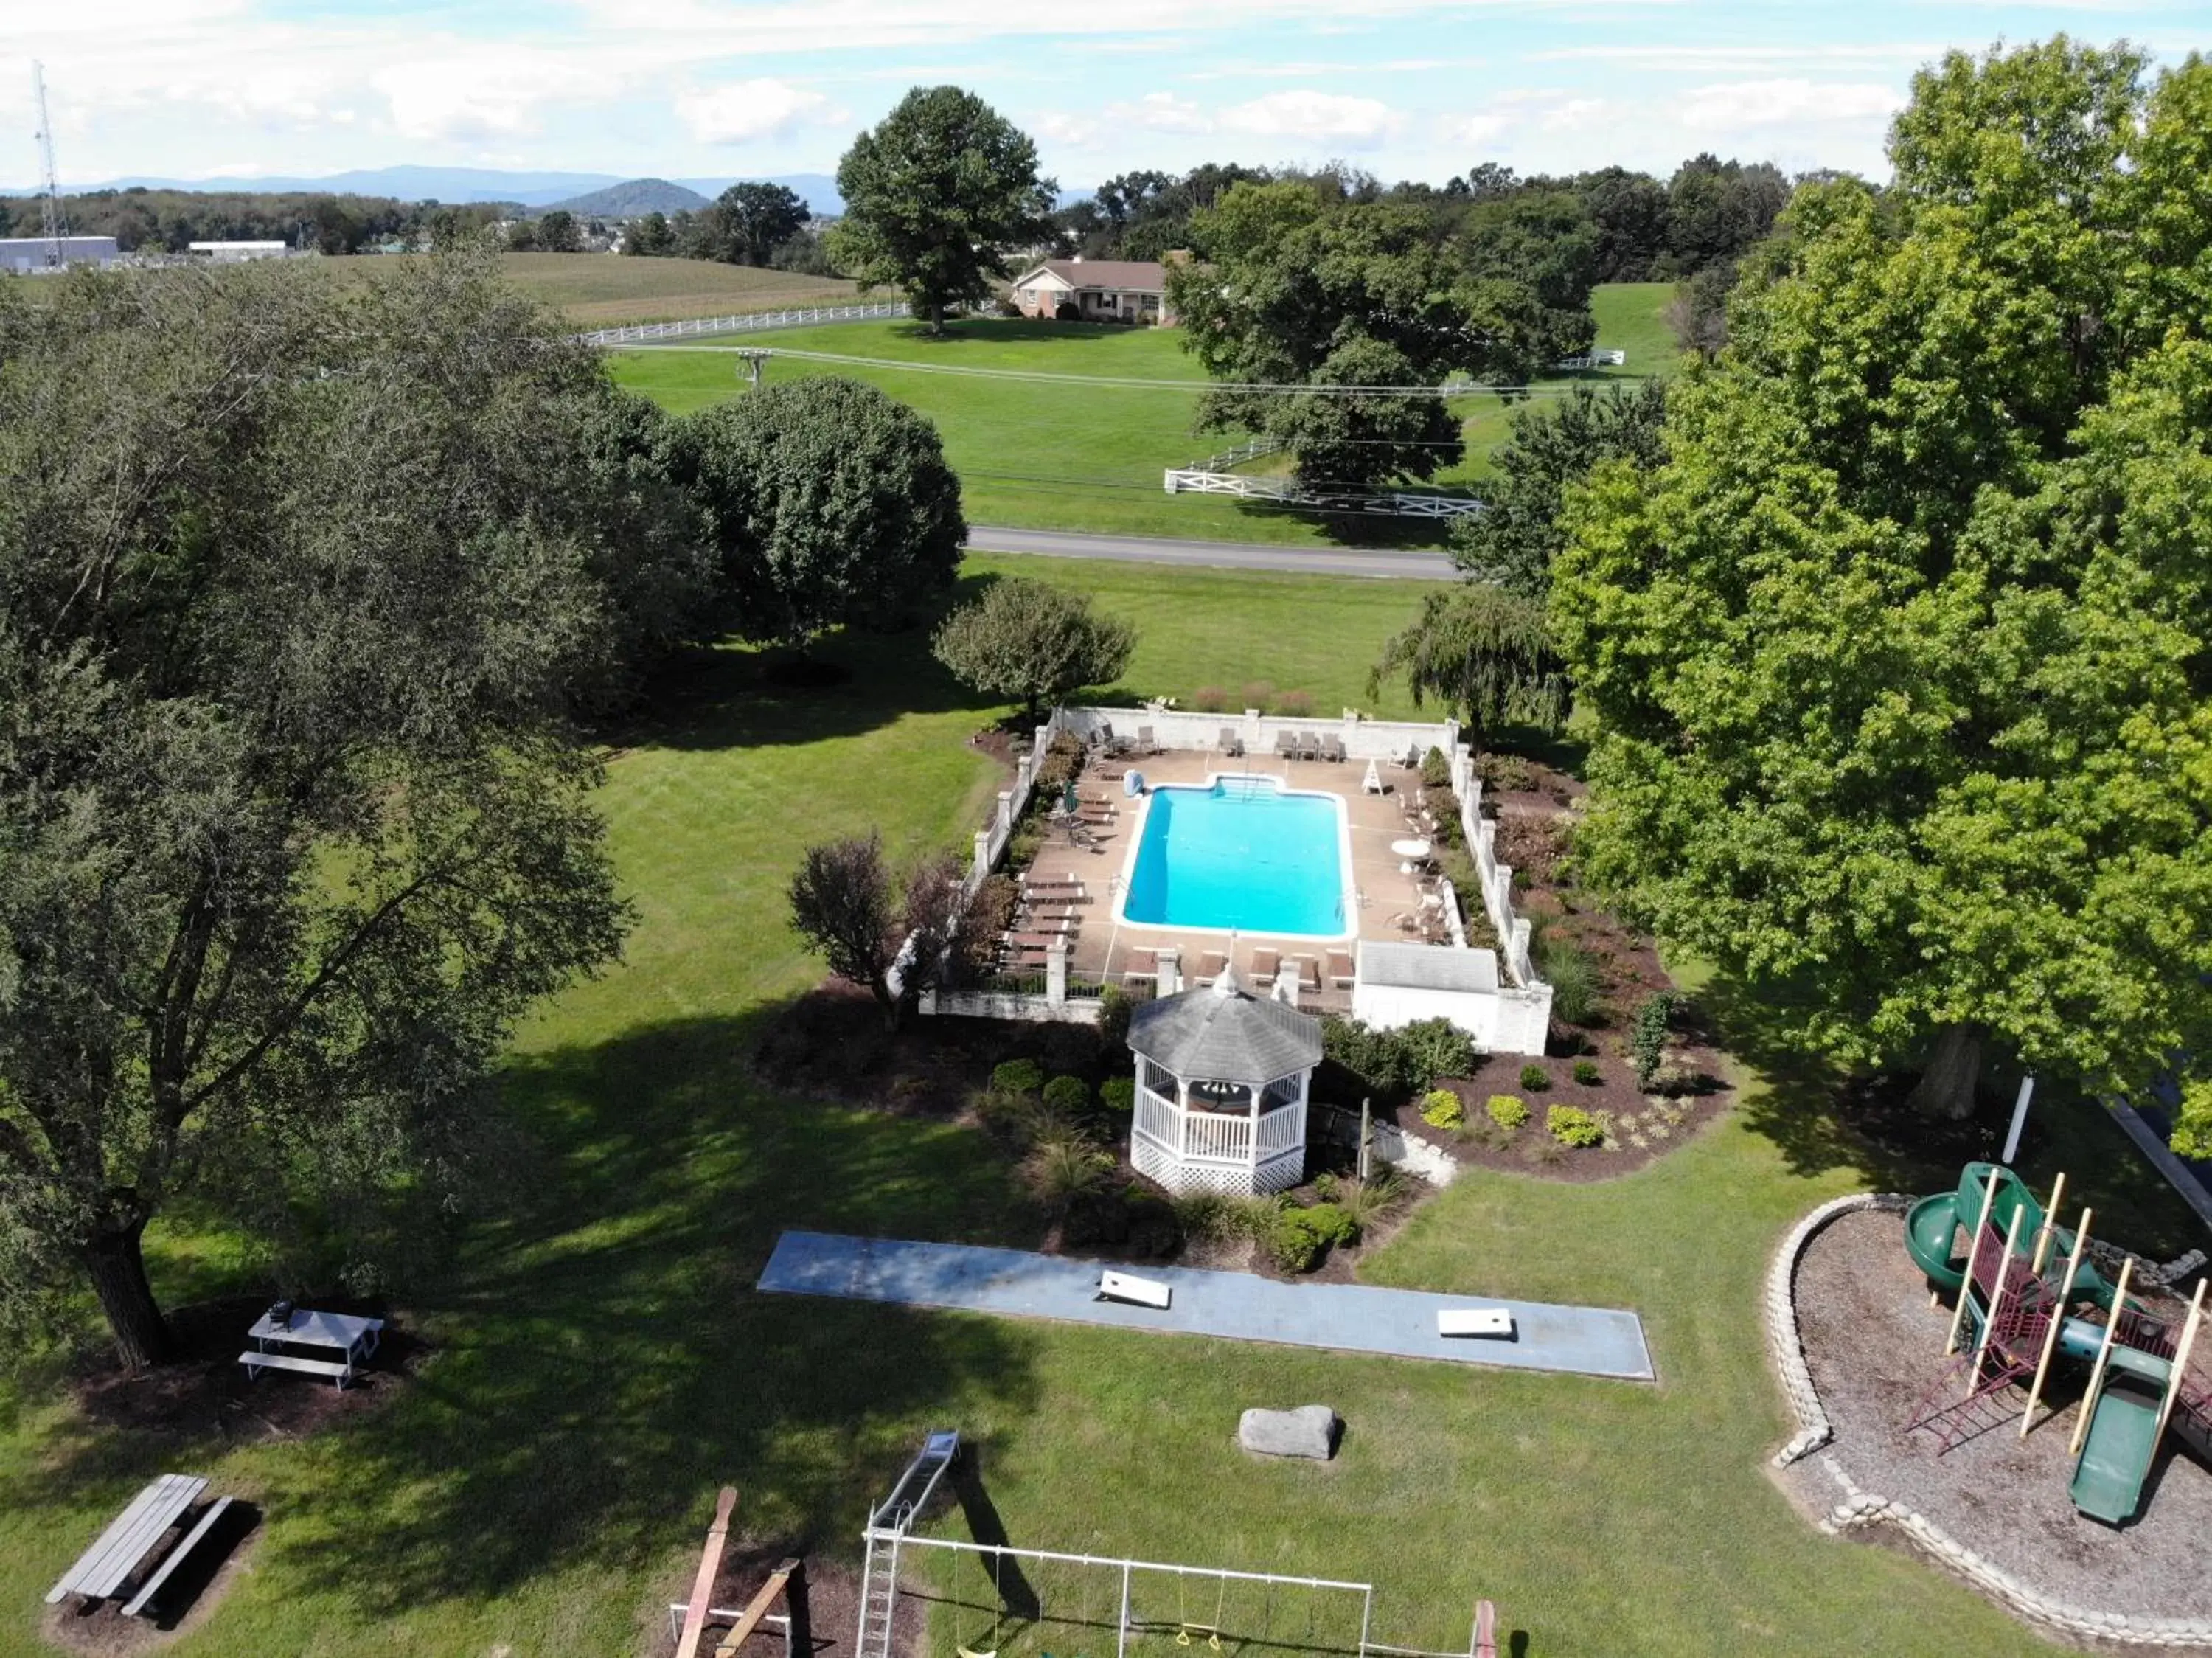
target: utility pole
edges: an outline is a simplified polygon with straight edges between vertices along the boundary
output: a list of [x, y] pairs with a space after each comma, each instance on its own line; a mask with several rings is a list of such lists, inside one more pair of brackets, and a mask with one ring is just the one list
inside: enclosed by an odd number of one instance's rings
[[64, 264], [62, 241], [67, 232], [59, 194], [51, 119], [40, 61], [33, 60], [34, 100], [39, 125], [36, 139], [40, 147], [43, 171], [41, 199], [42, 235], [47, 240], [50, 262], [58, 269]]

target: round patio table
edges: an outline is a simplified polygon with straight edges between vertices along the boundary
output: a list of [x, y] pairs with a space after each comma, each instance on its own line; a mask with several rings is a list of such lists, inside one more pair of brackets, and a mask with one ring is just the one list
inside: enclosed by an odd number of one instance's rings
[[1401, 858], [1401, 873], [1412, 873], [1417, 863], [1426, 860], [1431, 855], [1432, 849], [1429, 840], [1423, 838], [1407, 838], [1393, 841], [1389, 847], [1392, 855]]

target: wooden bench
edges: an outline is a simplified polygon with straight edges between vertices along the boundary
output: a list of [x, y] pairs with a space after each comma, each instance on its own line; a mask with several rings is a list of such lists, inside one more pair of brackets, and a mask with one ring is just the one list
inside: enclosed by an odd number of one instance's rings
[[151, 1549], [198, 1499], [208, 1483], [204, 1477], [167, 1474], [146, 1485], [45, 1597], [48, 1604], [58, 1604], [74, 1593], [95, 1601], [112, 1596], [131, 1576]]
[[1443, 1338], [1478, 1337], [1514, 1338], [1515, 1325], [1513, 1314], [1508, 1308], [1486, 1307], [1438, 1309], [1437, 1317], [1438, 1335]]
[[355, 1374], [354, 1367], [346, 1362], [312, 1358], [282, 1353], [250, 1350], [240, 1354], [239, 1362], [248, 1368], [250, 1380], [257, 1380], [262, 1368], [277, 1368], [332, 1379], [342, 1390]]
[[137, 1617], [186, 1557], [213, 1531], [234, 1499], [225, 1496], [210, 1503], [194, 1527], [169, 1553], [134, 1597], [122, 1607], [123, 1616]]
[[1158, 1310], [1168, 1310], [1171, 1299], [1171, 1287], [1166, 1283], [1113, 1271], [1102, 1271], [1096, 1298], [1128, 1302]]

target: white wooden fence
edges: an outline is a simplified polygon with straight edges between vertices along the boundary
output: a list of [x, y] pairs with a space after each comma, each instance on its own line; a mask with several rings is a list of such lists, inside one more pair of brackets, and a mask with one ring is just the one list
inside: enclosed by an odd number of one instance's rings
[[628, 326], [595, 331], [575, 336], [583, 343], [603, 346], [721, 334], [740, 333], [835, 323], [901, 318], [909, 314], [910, 307], [904, 302], [884, 302], [819, 308], [811, 308]]
[[1486, 503], [1474, 497], [1389, 491], [1325, 491], [1301, 485], [1288, 478], [1255, 477], [1200, 467], [1167, 469], [1164, 480], [1165, 493], [1224, 496], [1291, 507], [1364, 515], [1449, 520], [1483, 511]]
[[1586, 355], [1562, 359], [1553, 365], [1557, 370], [1570, 372], [1588, 370], [1603, 367], [1625, 366], [1626, 353], [1623, 349], [1595, 350]]

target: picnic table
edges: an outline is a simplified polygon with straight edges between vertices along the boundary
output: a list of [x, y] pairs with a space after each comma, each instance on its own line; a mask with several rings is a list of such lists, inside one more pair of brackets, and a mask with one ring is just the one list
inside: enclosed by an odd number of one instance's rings
[[[307, 1309], [294, 1309], [288, 1322], [276, 1322], [265, 1312], [249, 1330], [247, 1338], [255, 1344], [253, 1350], [240, 1354], [240, 1360], [255, 1381], [264, 1368], [278, 1368], [329, 1377], [343, 1388], [374, 1353], [385, 1323], [381, 1320]], [[286, 1347], [302, 1347], [338, 1353], [335, 1360], [279, 1350]]]
[[[198, 1501], [210, 1482], [199, 1476], [164, 1474], [145, 1486], [45, 1597], [48, 1604], [58, 1604], [74, 1593], [94, 1602], [112, 1598], [137, 1571], [156, 1544], [173, 1529]], [[213, 1529], [232, 1501], [227, 1496], [215, 1501], [123, 1610], [125, 1615], [137, 1617], [183, 1560]]]

